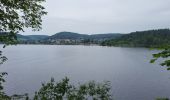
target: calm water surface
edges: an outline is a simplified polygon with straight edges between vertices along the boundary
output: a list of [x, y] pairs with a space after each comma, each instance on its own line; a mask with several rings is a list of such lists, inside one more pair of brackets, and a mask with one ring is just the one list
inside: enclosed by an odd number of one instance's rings
[[56, 80], [60, 80], [66, 76], [68, 76], [73, 84], [87, 82], [93, 80], [100, 82], [107, 80], [112, 82], [112, 89], [115, 100], [153, 100], [157, 97], [170, 97], [170, 72], [166, 71], [165, 67], [162, 67], [157, 64], [150, 64], [149, 62], [152, 53], [157, 51], [151, 51], [147, 49], [141, 48], [129, 48], [111, 47], [89, 46], [66, 46], [44, 45], [19, 45], [17, 46], [10, 46], [4, 49], [4, 53], [9, 59], [6, 63], [1, 66], [1, 71], [6, 71], [9, 75], [6, 77], [5, 90], [8, 94], [26, 93], [33, 94], [36, 90], [40, 88], [42, 82], [49, 81], [52, 76]]

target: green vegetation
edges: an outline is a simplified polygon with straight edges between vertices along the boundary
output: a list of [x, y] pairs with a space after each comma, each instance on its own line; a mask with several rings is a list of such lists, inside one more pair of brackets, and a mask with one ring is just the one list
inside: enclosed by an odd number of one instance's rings
[[45, 84], [42, 84], [42, 85], [41, 89], [37, 92], [35, 93], [34, 100], [85, 100], [89, 99], [96, 100], [113, 100], [111, 95], [110, 92], [110, 86], [109, 82], [105, 82], [104, 84], [94, 83], [96, 82], [92, 81], [86, 84], [82, 84], [77, 86], [72, 85], [69, 83], [69, 79], [67, 77], [61, 81], [57, 83], [56, 84], [54, 80], [52, 77], [51, 81]]
[[[0, 100], [85, 100], [89, 99], [96, 100], [113, 100], [113, 98], [110, 92], [111, 87], [109, 82], [99, 83], [97, 83], [93, 81], [89, 82], [85, 84], [80, 84], [76, 86], [72, 85], [69, 83], [69, 79], [67, 77], [58, 82], [55, 82], [53, 78], [52, 78], [50, 82], [44, 83], [43, 83], [41, 88], [37, 91], [33, 97], [29, 97], [29, 95], [28, 94], [20, 95], [15, 95], [17, 94], [10, 96], [6, 95], [3, 91], [3, 87], [1, 87], [0, 88]], [[0, 76], [0, 83], [5, 82], [5, 81], [1, 75], [5, 75], [7, 73], [2, 73]], [[1, 86], [1, 83], [0, 85]]]
[[0, 100], [6, 100], [7, 99], [8, 100], [10, 97], [9, 96], [5, 94], [3, 86], [3, 84], [5, 81], [4, 76], [8, 74], [6, 72], [2, 72], [1, 74], [0, 72]]
[[61, 33], [57, 33], [47, 38], [50, 39], [77, 39], [88, 38], [88, 35], [81, 34], [70, 32], [59, 32]]
[[[39, 30], [41, 29], [42, 17], [43, 16], [47, 14], [48, 13], [44, 11], [45, 8], [40, 4], [46, 0], [43, 0], [7, 0], [0, 0], [0, 43], [2, 43], [6, 45], [15, 44], [17, 43], [17, 33], [20, 31], [24, 31], [24, 28], [31, 28], [34, 30]], [[6, 60], [6, 57], [2, 56], [2, 52], [0, 52], [0, 56], [1, 64]]]
[[11, 44], [16, 42], [17, 38], [16, 33], [18, 33], [20, 31], [24, 31], [24, 28], [29, 28], [29, 27], [33, 29], [34, 30], [39, 30], [41, 29], [41, 25], [42, 19], [41, 17], [46, 14], [48, 13], [44, 11], [44, 7], [40, 4], [46, 0], [43, 0], [8, 0], [0, 0], [0, 32], [4, 32], [3, 36], [0, 37], [0, 42], [4, 43], [5, 44]]
[[[40, 4], [46, 0], [0, 0], [0, 43], [2, 43], [6, 45], [15, 44], [17, 43], [17, 33], [20, 31], [25, 31], [22, 29], [31, 27], [33, 30], [37, 30], [41, 29], [41, 23], [42, 21], [41, 17], [46, 14], [48, 13], [44, 11], [44, 7]], [[4, 75], [8, 75], [7, 74], [6, 72], [2, 72], [1, 74], [0, 72], [0, 100], [10, 100], [11, 98], [11, 97], [6, 95], [3, 88], [3, 84], [5, 81], [3, 77]], [[0, 65], [4, 63], [7, 59], [6, 57], [2, 55], [2, 51], [0, 51]]]
[[119, 38], [114, 39], [110, 40], [107, 40], [101, 43], [101, 45], [106, 46], [118, 46], [135, 47], [150, 47], [148, 48], [154, 47], [152, 48], [162, 47], [166, 46], [170, 44], [170, 30], [168, 29], [159, 29], [157, 30], [142, 31], [138, 32], [133, 32], [129, 34], [126, 34], [122, 36]]

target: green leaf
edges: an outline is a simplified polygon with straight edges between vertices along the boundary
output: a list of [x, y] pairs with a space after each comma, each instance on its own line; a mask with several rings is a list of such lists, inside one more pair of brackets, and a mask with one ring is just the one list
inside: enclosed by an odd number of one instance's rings
[[158, 59], [153, 59], [149, 61], [151, 62], [149, 63], [153, 63]]

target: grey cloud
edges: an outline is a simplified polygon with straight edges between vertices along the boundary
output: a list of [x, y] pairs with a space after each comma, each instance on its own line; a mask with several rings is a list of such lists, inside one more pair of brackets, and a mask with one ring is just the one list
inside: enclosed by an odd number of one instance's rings
[[47, 11], [48, 11], [48, 15], [44, 17], [43, 24], [43, 30], [39, 32], [33, 32], [29, 30], [31, 29], [26, 29], [26, 32], [23, 34], [49, 34], [49, 35], [62, 31], [70, 31], [88, 34], [101, 33], [121, 32], [126, 33], [133, 31], [142, 30], [154, 29], [161, 28], [169, 28], [170, 26], [170, 22], [169, 18], [170, 14], [170, 0], [47, 0], [45, 4], [43, 5], [45, 6]]

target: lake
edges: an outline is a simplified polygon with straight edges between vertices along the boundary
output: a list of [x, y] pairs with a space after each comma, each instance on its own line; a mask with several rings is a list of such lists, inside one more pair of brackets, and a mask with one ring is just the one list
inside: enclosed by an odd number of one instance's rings
[[6, 77], [5, 90], [9, 94], [18, 94], [28, 93], [31, 95], [38, 89], [40, 88], [42, 82], [45, 82], [49, 81], [51, 77], [54, 77], [56, 81], [60, 80], [66, 76], [70, 78], [72, 84], [83, 83], [92, 80], [99, 82], [110, 81], [112, 85], [112, 93], [115, 100], [153, 100], [157, 97], [170, 97], [170, 71], [167, 71], [165, 67], [158, 66], [158, 63], [150, 64], [149, 62], [152, 57], [152, 53], [158, 52], [156, 50], [154, 51], [144, 48], [129, 48], [113, 47], [91, 46], [67, 46], [59, 45], [61, 46], [53, 45], [18, 45], [16, 46], [9, 46], [3, 49], [3, 54], [8, 57], [8, 61], [1, 65], [1, 71], [4, 71], [8, 72], [8, 76]]

